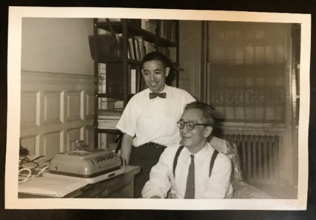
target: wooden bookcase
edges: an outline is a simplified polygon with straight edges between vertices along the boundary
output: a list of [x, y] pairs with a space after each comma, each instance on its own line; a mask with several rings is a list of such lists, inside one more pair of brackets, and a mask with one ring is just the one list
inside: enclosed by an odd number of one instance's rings
[[[99, 100], [103, 98], [108, 98], [123, 101], [123, 109], [133, 95], [146, 87], [143, 81], [140, 70], [140, 66], [143, 56], [149, 52], [158, 51], [163, 53], [170, 58], [173, 63], [174, 67], [166, 80], [167, 84], [178, 87], [179, 81], [179, 22], [171, 20], [124, 19], [96, 18], [93, 20], [94, 30], [94, 34], [88, 37], [92, 56], [94, 60], [94, 89], [95, 93], [94, 108], [94, 125], [95, 129], [94, 136], [94, 146], [98, 148], [98, 134], [101, 133], [120, 135], [120, 131], [116, 129], [104, 129], [99, 128]], [[105, 65], [105, 71], [100, 74], [100, 64]]]

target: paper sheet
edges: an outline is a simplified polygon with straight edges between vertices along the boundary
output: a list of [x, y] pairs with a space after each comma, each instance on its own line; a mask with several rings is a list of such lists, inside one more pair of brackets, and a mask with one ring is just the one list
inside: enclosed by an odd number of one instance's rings
[[54, 197], [63, 197], [68, 194], [88, 184], [85, 181], [76, 179], [61, 178], [53, 177], [37, 177], [27, 182], [19, 184], [18, 191], [20, 193], [25, 193], [29, 194], [45, 196]]

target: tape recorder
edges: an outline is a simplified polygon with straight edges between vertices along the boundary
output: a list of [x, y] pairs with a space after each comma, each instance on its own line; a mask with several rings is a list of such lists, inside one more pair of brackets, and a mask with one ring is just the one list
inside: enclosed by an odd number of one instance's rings
[[125, 171], [125, 167], [123, 159], [118, 155], [110, 150], [94, 148], [92, 149], [82, 149], [70, 151], [59, 153], [50, 161], [49, 168], [49, 174], [46, 173], [46, 175], [57, 175], [66, 177], [79, 178], [84, 179], [87, 183], [92, 183], [106, 179], [111, 178], [124, 173]]

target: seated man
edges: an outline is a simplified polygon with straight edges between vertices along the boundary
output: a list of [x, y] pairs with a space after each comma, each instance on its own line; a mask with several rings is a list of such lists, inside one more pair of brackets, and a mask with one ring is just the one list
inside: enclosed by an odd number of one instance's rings
[[206, 140], [212, 132], [214, 124], [213, 111], [213, 107], [198, 101], [187, 104], [181, 117], [177, 124], [180, 129], [181, 143], [176, 145], [171, 146], [165, 149], [160, 158], [158, 163], [151, 169], [150, 178], [145, 185], [142, 191], [143, 198], [188, 198], [194, 199], [221, 198], [231, 198], [233, 194], [233, 189], [230, 181], [232, 169], [231, 162], [227, 157], [213, 148]]

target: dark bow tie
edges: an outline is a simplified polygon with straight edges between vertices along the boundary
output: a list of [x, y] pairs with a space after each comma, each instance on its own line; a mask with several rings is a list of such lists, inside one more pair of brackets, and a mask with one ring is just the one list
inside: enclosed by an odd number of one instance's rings
[[166, 93], [149, 93], [149, 98], [152, 99], [157, 98], [155, 97], [166, 98]]

